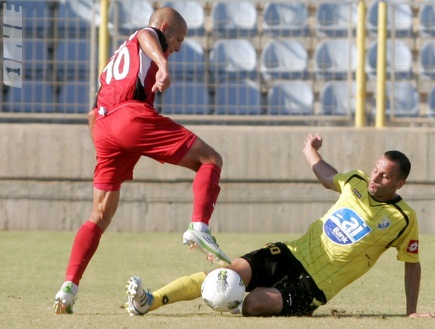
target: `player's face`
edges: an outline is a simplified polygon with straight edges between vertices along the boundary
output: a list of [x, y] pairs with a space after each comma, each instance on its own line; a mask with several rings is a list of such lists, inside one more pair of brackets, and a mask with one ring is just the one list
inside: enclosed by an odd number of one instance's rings
[[388, 201], [393, 199], [396, 195], [396, 191], [402, 187], [405, 182], [404, 179], [399, 177], [399, 168], [398, 164], [389, 160], [384, 156], [381, 156], [376, 162], [374, 167], [370, 175], [370, 179], [368, 187], [369, 192], [376, 200], [381, 201]]
[[183, 26], [178, 26], [177, 28], [173, 28], [169, 27], [165, 32], [165, 35], [168, 46], [168, 52], [171, 53], [180, 51], [182, 42], [183, 42], [185, 37], [187, 33], [187, 29]]

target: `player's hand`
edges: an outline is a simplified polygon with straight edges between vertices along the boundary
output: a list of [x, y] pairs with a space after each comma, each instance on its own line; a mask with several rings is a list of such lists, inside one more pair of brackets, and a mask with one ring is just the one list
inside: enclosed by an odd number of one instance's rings
[[310, 147], [316, 149], [314, 150], [319, 150], [322, 145], [323, 139], [320, 135], [321, 134], [316, 133], [315, 135], [311, 134], [308, 135], [304, 142], [305, 148]]
[[159, 69], [157, 73], [156, 74], [156, 81], [152, 88], [153, 93], [154, 92], [158, 92], [156, 91], [162, 92], [167, 89], [170, 85], [171, 82], [170, 79], [168, 72], [168, 70], [164, 69]]

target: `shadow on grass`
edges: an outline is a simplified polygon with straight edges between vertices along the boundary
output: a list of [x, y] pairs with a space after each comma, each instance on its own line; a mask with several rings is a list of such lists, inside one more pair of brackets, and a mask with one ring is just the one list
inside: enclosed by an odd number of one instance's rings
[[402, 314], [379, 314], [357, 313], [348, 313], [344, 310], [340, 310], [332, 309], [329, 314], [316, 314], [311, 317], [314, 318], [330, 318], [328, 317], [337, 318], [364, 318], [383, 319], [392, 318], [403, 317], [407, 317], [406, 315]]

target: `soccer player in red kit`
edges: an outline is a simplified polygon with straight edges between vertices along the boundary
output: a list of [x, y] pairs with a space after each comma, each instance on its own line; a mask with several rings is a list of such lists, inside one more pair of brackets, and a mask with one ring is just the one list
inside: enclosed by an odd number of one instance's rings
[[95, 106], [89, 113], [89, 124], [91, 136], [96, 150], [97, 162], [94, 173], [93, 206], [90, 218], [79, 228], [74, 241], [64, 283], [55, 297], [54, 308], [55, 313], [73, 313], [73, 307], [81, 278], [100, 241], [100, 237], [109, 225], [116, 211], [119, 202], [121, 185], [124, 181], [133, 179], [133, 169], [141, 156], [147, 156], [158, 161], [188, 168], [196, 172], [193, 184], [194, 195], [192, 220], [187, 231], [183, 235], [183, 243], [196, 248], [206, 254], [208, 259], [222, 266], [232, 263], [229, 257], [220, 249], [210, 231], [208, 224], [220, 191], [219, 182], [223, 162], [219, 153], [193, 133], [170, 119], [159, 114], [153, 107], [155, 93], [165, 91], [170, 85], [170, 76], [168, 68], [168, 58], [171, 53], [180, 51], [181, 45], [187, 33], [187, 25], [184, 19], [178, 12], [171, 8], [164, 7], [155, 11], [150, 18], [148, 27], [135, 32], [118, 49], [111, 58], [100, 76], [100, 88], [97, 94]]

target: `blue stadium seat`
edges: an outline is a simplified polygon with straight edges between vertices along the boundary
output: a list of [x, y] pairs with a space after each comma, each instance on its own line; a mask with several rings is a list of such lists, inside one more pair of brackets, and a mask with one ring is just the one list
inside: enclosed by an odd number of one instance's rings
[[320, 107], [320, 113], [326, 115], [353, 115], [355, 111], [355, 102], [356, 84], [353, 82], [349, 83], [348, 81], [329, 81], [325, 83], [322, 89], [319, 97]]
[[118, 21], [118, 32], [123, 35], [130, 35], [138, 29], [148, 26], [150, 16], [154, 12], [154, 8], [150, 2], [141, 0], [133, 0], [131, 1], [116, 1], [115, 5], [111, 11], [111, 20], [115, 25]]
[[[99, 4], [96, 3], [90, 0], [75, 1], [71, 0], [69, 1], [59, 3], [58, 14], [57, 27], [59, 38], [80, 38], [84, 39], [89, 38], [92, 23], [96, 24], [98, 27], [101, 21]], [[93, 10], [95, 13], [95, 17], [93, 17]]]
[[418, 18], [418, 23], [420, 36], [425, 37], [435, 37], [435, 3], [433, 2], [429, 2], [421, 4], [419, 11]]
[[[412, 68], [413, 62], [411, 49], [406, 44], [406, 43], [400, 40], [387, 40], [386, 49], [386, 68], [387, 78], [391, 78], [394, 72], [395, 79], [411, 79], [413, 75]], [[369, 79], [376, 79], [377, 59], [377, 41], [374, 41], [368, 48], [366, 58], [366, 71]]]
[[[49, 7], [49, 1], [24, 1], [8, 0], [5, 5], [12, 10], [12, 7], [14, 7], [16, 12], [21, 7], [22, 16], [23, 32], [23, 36], [27, 38], [43, 38], [48, 35], [52, 35], [52, 29], [53, 19], [52, 14]], [[4, 12], [4, 17], [8, 16]]]
[[435, 116], [435, 87], [432, 87], [428, 94], [427, 107], [427, 115], [432, 118], [434, 118]]
[[90, 109], [89, 101], [90, 87], [88, 81], [66, 81], [61, 87], [59, 93], [58, 101], [59, 105], [58, 108], [58, 112], [63, 113], [88, 113]]
[[349, 73], [354, 74], [356, 70], [357, 62], [357, 50], [354, 42], [348, 39], [328, 39], [320, 42], [315, 49], [314, 56], [314, 71], [317, 78], [323, 80], [340, 80], [347, 79]]
[[244, 80], [246, 81], [231, 82], [219, 84], [216, 89], [214, 105], [216, 114], [221, 115], [227, 114], [230, 115], [258, 115], [262, 113], [261, 103], [261, 94], [259, 86], [255, 82], [248, 80]]
[[214, 44], [209, 55], [209, 68], [212, 80], [216, 81], [231, 80], [255, 79], [257, 75], [257, 61], [255, 48], [251, 42], [245, 39], [221, 39]]
[[267, 96], [267, 110], [269, 115], [312, 115], [314, 112], [314, 95], [311, 87], [304, 81], [278, 81], [280, 82], [275, 82], [269, 90]]
[[238, 0], [240, 1], [226, 2], [213, 2], [211, 10], [211, 21], [213, 34], [218, 37], [234, 38], [239, 37], [252, 37], [256, 35], [258, 31], [257, 26], [257, 12], [254, 3], [250, 1], [246, 1]]
[[435, 80], [435, 41], [426, 41], [421, 47], [419, 53], [418, 63], [420, 76], [427, 80]]
[[[3, 58], [15, 61], [15, 60], [22, 63], [22, 70], [21, 75], [23, 79], [30, 80], [45, 80], [49, 79], [49, 53], [47, 44], [44, 39], [32, 38], [25, 38], [21, 40], [17, 40], [16, 38], [4, 38], [3, 41], [4, 45], [3, 52]], [[22, 57], [18, 57], [20, 53]]]
[[[387, 1], [382, 1], [387, 3], [387, 25], [388, 35], [391, 36], [394, 30], [395, 37], [412, 37], [413, 29], [413, 17], [412, 8], [410, 4], [405, 2], [402, 0], [389, 0]], [[378, 5], [381, 0], [374, 0], [370, 5], [368, 9], [367, 16], [367, 28], [371, 36], [377, 35], [378, 23]]]
[[308, 75], [308, 54], [302, 43], [296, 40], [281, 39], [279, 40], [274, 40], [270, 41], [265, 45], [261, 54], [261, 60], [260, 70], [264, 79], [267, 81], [273, 79], [305, 79]]
[[90, 69], [90, 52], [91, 46], [89, 40], [72, 39], [61, 41], [57, 46], [55, 60], [56, 69], [60, 80], [68, 79], [69, 80], [85, 80], [89, 79]]
[[309, 16], [307, 4], [301, 1], [299, 2], [280, 2], [267, 2], [264, 7], [263, 12], [263, 30], [267, 35], [286, 37], [290, 36], [299, 37], [304, 37], [309, 35], [309, 29], [308, 20]]
[[5, 108], [6, 112], [41, 113], [52, 113], [55, 109], [55, 102], [53, 89], [51, 83], [46, 81], [38, 80], [30, 81], [32, 80], [23, 80], [23, 84], [22, 88], [15, 88], [9, 87], [5, 99]]
[[25, 38], [22, 43], [23, 63], [24, 75], [25, 79], [36, 80], [44, 80], [48, 79], [49, 57], [49, 52], [47, 42], [43, 39], [31, 39]]
[[[388, 81], [386, 88], [386, 113], [387, 117], [395, 116], [393, 117], [415, 117], [419, 116], [419, 100], [420, 102], [419, 94], [415, 86], [409, 81], [398, 81], [393, 83]], [[371, 113], [376, 114], [376, 106]], [[377, 95], [375, 95], [375, 99], [377, 99]], [[393, 102], [391, 101], [393, 98]]]
[[181, 51], [172, 54], [169, 58], [169, 67], [172, 79], [179, 80], [204, 80], [204, 76], [205, 70], [204, 68], [205, 64], [204, 51], [201, 45], [194, 39], [190, 39], [186, 38], [183, 43], [181, 47]]
[[162, 93], [160, 103], [161, 110], [163, 114], [208, 114], [210, 110], [210, 99], [206, 84], [201, 81], [174, 81], [168, 89]]
[[182, 15], [186, 21], [188, 26], [188, 37], [197, 36], [205, 36], [205, 17], [203, 4], [197, 1], [187, 1], [165, 1], [162, 5], [162, 7], [171, 7], [178, 11]]
[[316, 11], [316, 30], [319, 36], [324, 37], [347, 37], [349, 34], [354, 35], [356, 30], [357, 20], [357, 4], [349, 2], [320, 2]]

